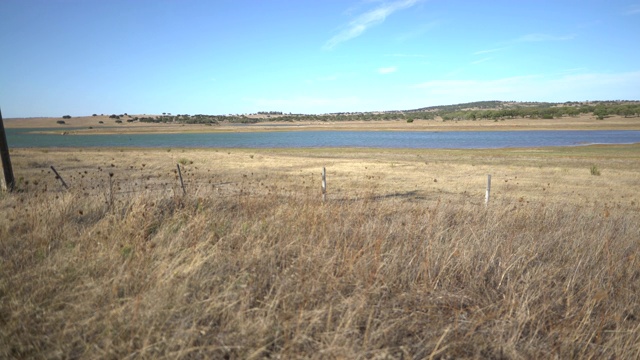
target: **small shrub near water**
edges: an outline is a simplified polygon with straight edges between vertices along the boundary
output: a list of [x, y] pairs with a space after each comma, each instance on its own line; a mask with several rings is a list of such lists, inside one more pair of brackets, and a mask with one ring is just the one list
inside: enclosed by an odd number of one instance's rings
[[590, 171], [591, 175], [598, 176], [599, 176], [602, 174], [596, 165], [592, 165], [590, 169]]

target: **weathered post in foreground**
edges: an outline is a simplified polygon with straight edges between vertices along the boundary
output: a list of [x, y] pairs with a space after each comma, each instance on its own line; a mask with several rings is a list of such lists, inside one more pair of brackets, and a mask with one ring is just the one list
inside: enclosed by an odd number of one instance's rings
[[487, 175], [486, 196], [485, 194], [485, 205], [488, 205], [490, 199], [491, 181], [491, 174]]
[[322, 172], [322, 199], [324, 203], [326, 199], [326, 187], [327, 189], [326, 181], [326, 169], [327, 168], [323, 167]]
[[59, 174], [54, 167], [55, 166], [50, 166], [50, 167], [56, 176], [56, 178], [60, 180], [61, 184], [65, 187], [64, 188], [68, 190], [69, 188], [65, 181], [64, 180]]
[[183, 191], [183, 195], [186, 195], [186, 192], [185, 187], [183, 182], [183, 178], [181, 172], [180, 166], [181, 165], [177, 164], [177, 169], [179, 176], [181, 186]]
[[113, 205], [113, 201], [114, 197], [113, 192], [113, 184], [112, 179], [114, 174], [115, 173], [111, 172], [109, 174], [109, 197], [108, 201], [109, 207], [112, 207]]
[[0, 109], [0, 152], [4, 177], [4, 185], [9, 192], [13, 191], [15, 185], [15, 181], [11, 163], [8, 145], [6, 138], [6, 135], [3, 123], [2, 115]]

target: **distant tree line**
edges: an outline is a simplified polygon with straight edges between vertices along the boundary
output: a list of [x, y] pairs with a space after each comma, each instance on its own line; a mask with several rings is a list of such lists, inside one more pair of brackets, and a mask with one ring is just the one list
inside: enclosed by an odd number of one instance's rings
[[268, 116], [264, 118], [250, 117], [246, 115], [209, 115], [199, 114], [193, 115], [164, 113], [158, 116], [132, 117], [126, 114], [120, 115], [113, 114], [108, 117], [118, 120], [122, 117], [129, 116], [128, 122], [138, 121], [149, 123], [172, 123], [217, 125], [221, 123], [232, 123], [247, 124], [263, 122], [284, 121], [294, 122], [299, 121], [323, 122], [403, 120], [410, 123], [416, 120], [432, 120], [439, 117], [446, 121], [471, 120], [499, 120], [520, 118], [539, 119], [552, 119], [564, 117], [575, 117], [584, 114], [591, 114], [599, 119], [614, 115], [628, 117], [640, 117], [640, 101], [609, 101], [556, 103], [540, 102], [519, 102], [483, 101], [455, 105], [439, 106], [402, 111], [366, 112], [346, 112], [326, 114], [294, 114], [277, 111], [261, 111], [256, 114]]
[[159, 116], [141, 117], [138, 119], [140, 122], [153, 123], [173, 123], [196, 124], [211, 124], [209, 125], [219, 124], [221, 118], [225, 118], [228, 116], [222, 115], [204, 115], [200, 114], [194, 115], [190, 115], [186, 114], [182, 115], [179, 114], [175, 115], [165, 115]]
[[583, 114], [592, 114], [599, 119], [604, 119], [605, 117], [615, 115], [627, 117], [634, 117], [640, 115], [640, 103], [599, 103], [597, 104], [586, 104], [554, 106], [522, 106], [485, 110], [438, 111], [438, 115], [444, 120], [471, 120], [484, 119], [497, 120], [519, 118], [544, 119], [549, 119], [560, 118], [564, 116], [573, 117]]

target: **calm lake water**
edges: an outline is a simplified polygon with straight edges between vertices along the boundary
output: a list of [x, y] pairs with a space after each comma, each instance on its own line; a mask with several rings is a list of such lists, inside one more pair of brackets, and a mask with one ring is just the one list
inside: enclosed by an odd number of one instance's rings
[[510, 131], [488, 132], [403, 132], [381, 131], [309, 131], [275, 132], [211, 133], [104, 135], [80, 135], [38, 134], [28, 133], [31, 129], [7, 129], [7, 139], [10, 147], [16, 148], [33, 147], [147, 147], [180, 148], [284, 148], [345, 147], [382, 148], [492, 148], [570, 146], [593, 144], [615, 144], [640, 143], [640, 131]]

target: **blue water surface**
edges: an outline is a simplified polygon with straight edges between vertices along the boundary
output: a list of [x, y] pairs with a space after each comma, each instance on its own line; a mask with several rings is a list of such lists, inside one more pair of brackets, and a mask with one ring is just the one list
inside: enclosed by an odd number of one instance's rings
[[13, 148], [48, 147], [91, 147], [210, 148], [311, 148], [334, 147], [387, 148], [507, 148], [561, 146], [571, 146], [593, 144], [617, 144], [640, 143], [640, 131], [613, 130], [601, 131], [484, 131], [480, 132], [466, 131], [444, 132], [360, 131], [305, 131], [271, 132], [207, 133], [149, 134], [72, 135], [48, 134], [37, 134], [31, 132], [43, 129], [6, 129], [9, 146]]

